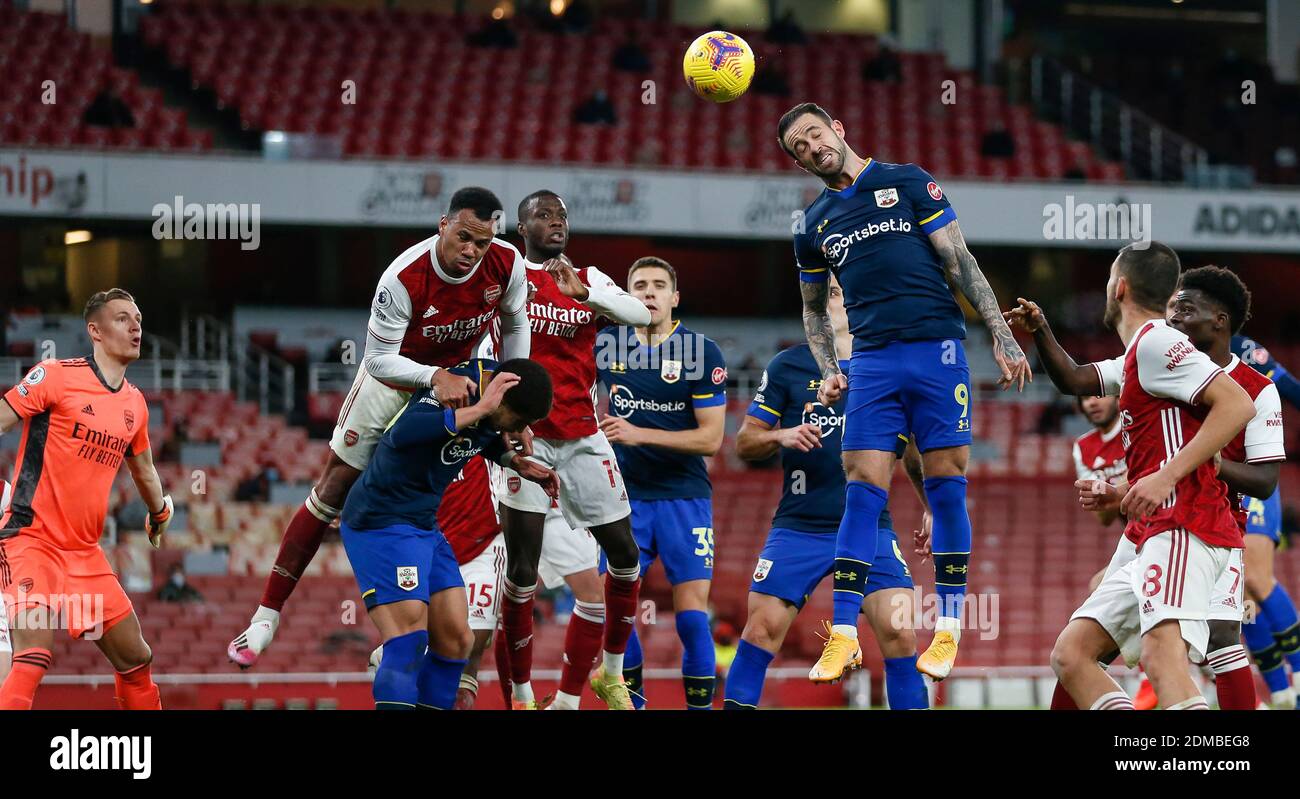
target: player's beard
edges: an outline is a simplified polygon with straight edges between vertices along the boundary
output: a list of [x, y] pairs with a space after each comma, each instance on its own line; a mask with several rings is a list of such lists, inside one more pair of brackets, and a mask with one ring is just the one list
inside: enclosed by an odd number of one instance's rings
[[1121, 315], [1120, 306], [1118, 300], [1113, 297], [1108, 297], [1104, 313], [1103, 324], [1109, 329], [1113, 331], [1117, 330]]
[[814, 161], [812, 168], [813, 173], [819, 177], [824, 179], [837, 177], [843, 169], [846, 159], [847, 147], [842, 138], [834, 149], [835, 155], [830, 164], [827, 168], [823, 169], [819, 166], [818, 162]]

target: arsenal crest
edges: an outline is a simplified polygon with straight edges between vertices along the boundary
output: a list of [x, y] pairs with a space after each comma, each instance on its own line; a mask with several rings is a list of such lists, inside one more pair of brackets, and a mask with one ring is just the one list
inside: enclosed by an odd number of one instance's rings
[[345, 431], [344, 440], [345, 445], [349, 447], [354, 446], [359, 439], [358, 433], [355, 431], [350, 429]]
[[124, 410], [123, 414], [126, 427], [128, 432], [133, 430], [135, 419], [133, 412], [130, 410]]
[[761, 582], [767, 577], [773, 564], [772, 560], [759, 558], [752, 578], [754, 582]]
[[510, 476], [507, 480], [507, 486], [510, 493], [518, 493], [521, 487], [521, 479], [517, 476]]
[[679, 360], [663, 360], [661, 363], [661, 377], [665, 383], [675, 383], [681, 378], [683, 363]]
[[484, 295], [483, 295], [485, 303], [490, 304], [495, 304], [502, 294], [502, 287], [498, 284], [493, 284], [484, 290]]
[[418, 568], [414, 566], [407, 566], [405, 567], [397, 567], [396, 573], [398, 587], [406, 591], [411, 591], [418, 587], [419, 582], [418, 577]]

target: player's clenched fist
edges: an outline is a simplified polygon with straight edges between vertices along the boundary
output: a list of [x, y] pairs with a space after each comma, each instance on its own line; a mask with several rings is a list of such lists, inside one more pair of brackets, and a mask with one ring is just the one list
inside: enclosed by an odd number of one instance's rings
[[579, 301], [585, 301], [589, 295], [589, 289], [582, 283], [575, 270], [572, 262], [565, 254], [561, 254], [556, 257], [548, 260], [543, 265], [546, 270], [553, 278], [562, 294]]
[[638, 446], [641, 442], [637, 435], [639, 428], [623, 419], [618, 417], [606, 417], [600, 421], [600, 428], [611, 443], [617, 443], [627, 446]]
[[1092, 511], [1103, 511], [1118, 510], [1128, 490], [1127, 483], [1117, 486], [1103, 480], [1077, 480], [1074, 484], [1079, 493], [1080, 506], [1085, 510]]
[[[478, 388], [475, 382], [464, 376], [454, 374], [446, 369], [439, 369], [434, 373], [431, 385], [435, 399], [445, 407], [456, 409], [468, 406], [470, 394]], [[515, 382], [519, 381], [516, 375]]]
[[1003, 313], [1003, 317], [1011, 328], [1018, 328], [1029, 333], [1035, 333], [1046, 325], [1045, 316], [1037, 303], [1021, 298], [1017, 298], [1018, 306]]
[[821, 448], [821, 429], [819, 425], [804, 423], [792, 428], [781, 429], [778, 440], [782, 447], [796, 450], [802, 452], [808, 452], [815, 448]]
[[818, 390], [818, 401], [828, 407], [839, 400], [848, 389], [848, 378], [842, 373], [837, 373], [831, 377], [823, 380]]

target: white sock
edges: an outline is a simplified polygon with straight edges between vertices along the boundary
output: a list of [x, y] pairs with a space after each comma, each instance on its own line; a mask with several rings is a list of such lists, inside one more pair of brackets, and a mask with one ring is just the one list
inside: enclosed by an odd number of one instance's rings
[[517, 701], [530, 702], [535, 701], [532, 687], [530, 682], [512, 683], [512, 698]]
[[252, 622], [265, 621], [269, 622], [273, 633], [277, 630], [281, 615], [280, 612], [265, 606], [259, 605], [251, 620]]
[[1104, 694], [1096, 700], [1090, 708], [1090, 710], [1134, 710], [1131, 698], [1125, 693], [1121, 691], [1117, 691]]
[[1271, 693], [1269, 709], [1295, 709], [1297, 704], [1297, 698], [1295, 692], [1290, 688]]
[[1166, 710], [1208, 710], [1208, 704], [1204, 697], [1196, 696], [1167, 707]]
[[562, 691], [558, 691], [555, 696], [554, 702], [547, 709], [560, 710], [579, 710], [580, 697], [569, 694]]
[[961, 622], [959, 618], [941, 616], [936, 619], [935, 626], [935, 632], [947, 631], [953, 636], [954, 642], [959, 643], [961, 635]]
[[856, 641], [858, 637], [858, 631], [856, 625], [836, 624], [832, 626], [832, 633], [839, 634]]
[[603, 654], [602, 662], [605, 674], [609, 676], [621, 675], [623, 670], [624, 657], [624, 653], [613, 653], [606, 651]]

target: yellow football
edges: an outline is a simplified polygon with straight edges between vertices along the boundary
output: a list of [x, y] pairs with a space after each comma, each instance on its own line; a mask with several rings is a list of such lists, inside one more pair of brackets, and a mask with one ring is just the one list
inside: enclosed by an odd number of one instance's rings
[[697, 38], [686, 51], [683, 62], [683, 71], [687, 84], [700, 97], [716, 103], [730, 102], [738, 98], [748, 89], [754, 74], [755, 65], [753, 52], [748, 43], [735, 34], [723, 31], [712, 31]]

